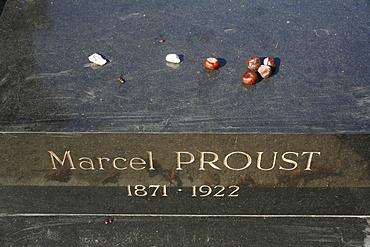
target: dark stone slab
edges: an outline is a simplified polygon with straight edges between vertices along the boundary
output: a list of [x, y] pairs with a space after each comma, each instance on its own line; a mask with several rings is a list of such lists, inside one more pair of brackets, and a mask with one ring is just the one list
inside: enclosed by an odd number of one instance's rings
[[[179, 3], [160, 0], [152, 1], [90, 1], [0, 0], [0, 187], [0, 245], [7, 246], [370, 246], [369, 205], [370, 166], [369, 143], [370, 123], [369, 51], [368, 1], [328, 1], [300, 2], [288, 0], [270, 1], [234, 1], [214, 3], [209, 1], [188, 1]], [[246, 70], [246, 60], [251, 56], [274, 57], [278, 65], [271, 78], [262, 80], [252, 86], [242, 86], [241, 77]], [[102, 67], [92, 66], [86, 58], [94, 52], [103, 54], [110, 62]], [[222, 67], [212, 72], [204, 69], [203, 60], [212, 55], [220, 59]], [[178, 67], [168, 66], [164, 58], [169, 53], [178, 53], [183, 61]], [[177, 170], [179, 161], [190, 163]], [[262, 166], [258, 166], [258, 155], [263, 155]], [[237, 189], [237, 197], [228, 196]]]
[[6, 1], [7, 0], [1, 0], [0, 3], [0, 16], [4, 8]]
[[[248, 246], [252, 243], [258, 246], [271, 246], [276, 242], [283, 246], [331, 245], [336, 246], [369, 244], [370, 187], [369, 172], [369, 136], [364, 134], [320, 135], [288, 134], [172, 134], [106, 133], [2, 133], [0, 142], [1, 156], [0, 218], [4, 223], [0, 229], [1, 240], [5, 243], [24, 245], [32, 242], [42, 246], [58, 241], [57, 245], [124, 245], [129, 246], [152, 245], [172, 245], [223, 246]], [[295, 161], [291, 164], [282, 158], [286, 152], [291, 152], [286, 158]], [[304, 152], [314, 154], [310, 162]], [[258, 162], [258, 152], [262, 160]]]
[[15, 215], [91, 215], [95, 214], [99, 215], [154, 216], [180, 215], [201, 216], [224, 216], [233, 216], [241, 218], [251, 216], [304, 216], [308, 217], [323, 216], [355, 216], [367, 217], [370, 213], [369, 188], [252, 188], [245, 186], [241, 186], [237, 197], [228, 197], [230, 190], [226, 188], [224, 197], [208, 196], [203, 198], [198, 191], [196, 198], [192, 194], [192, 188], [167, 188], [167, 196], [162, 196], [162, 190], [157, 191], [157, 196], [151, 196], [153, 189], [148, 189], [148, 196], [129, 196], [125, 187], [68, 187], [64, 186], [50, 187], [24, 186], [1, 186], [2, 204], [1, 210], [2, 216]]
[[[369, 231], [369, 226], [365, 219], [357, 218], [344, 218], [340, 219], [324, 218], [237, 218], [228, 221], [218, 218], [198, 218], [186, 217], [182, 218], [170, 217], [149, 218], [145, 217], [101, 217], [87, 216], [83, 217], [75, 216], [65, 217], [55, 216], [53, 217], [38, 217], [32, 218], [28, 217], [2, 218], [3, 225], [8, 225], [3, 230], [2, 246], [368, 246], [370, 240], [365, 238]], [[107, 220], [113, 222], [106, 224]]]
[[0, 177], [2, 185], [71, 186], [123, 186], [139, 184], [144, 185], [166, 185], [170, 187], [188, 187], [206, 185], [214, 186], [219, 185], [226, 186], [237, 185], [253, 187], [361, 187], [370, 187], [370, 136], [363, 134], [348, 134], [344, 135], [320, 134], [313, 135], [301, 134], [166, 134], [125, 133], [3, 133], [0, 140], [1, 156]]
[[[112, 1], [108, 3], [97, 1], [39, 1], [9, 0], [0, 18], [0, 53], [0, 131], [68, 131], [177, 132], [320, 133], [356, 132], [369, 133], [369, 106], [368, 67], [369, 55], [368, 1], [327, 1], [299, 3], [288, 0], [272, 1], [237, 1], [217, 4], [207, 1], [190, 1], [181, 4], [164, 1], [141, 2], [133, 1]], [[241, 77], [246, 70], [246, 59], [251, 56], [270, 56], [277, 59], [278, 69], [271, 78], [249, 87], [242, 86]], [[224, 59], [223, 66], [214, 73], [204, 72], [203, 61], [207, 56], [214, 56]], [[99, 70], [90, 67], [87, 57], [95, 51], [105, 55], [110, 62]], [[167, 53], [178, 53], [184, 58], [178, 69], [167, 66], [164, 59]], [[116, 79], [121, 76], [127, 82], [122, 84]]]

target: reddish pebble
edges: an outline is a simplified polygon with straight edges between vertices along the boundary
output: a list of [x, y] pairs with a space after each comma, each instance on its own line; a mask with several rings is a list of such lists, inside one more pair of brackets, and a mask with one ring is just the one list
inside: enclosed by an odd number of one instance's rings
[[251, 85], [256, 83], [258, 79], [258, 75], [253, 71], [247, 71], [242, 77], [242, 82], [245, 84]]
[[249, 69], [257, 71], [261, 64], [260, 59], [260, 58], [256, 56], [249, 58], [247, 62], [247, 65]]
[[113, 219], [107, 219], [109, 220], [105, 220], [104, 223], [105, 225], [112, 224], [113, 223]]
[[118, 77], [118, 81], [123, 84], [124, 82], [125, 84], [125, 81], [122, 77]]
[[275, 67], [275, 63], [274, 59], [270, 57], [266, 57], [263, 62], [264, 65], [269, 65], [267, 66]]
[[166, 41], [163, 39], [162, 39], [158, 42], [163, 43]]
[[261, 76], [262, 78], [266, 78], [270, 77], [270, 76], [272, 72], [272, 70], [270, 66], [265, 65], [261, 65], [258, 70], [258, 72]]
[[207, 58], [204, 62], [204, 66], [209, 69], [214, 70], [218, 68], [219, 68], [220, 64], [218, 60], [218, 59], [211, 57], [212, 58]]

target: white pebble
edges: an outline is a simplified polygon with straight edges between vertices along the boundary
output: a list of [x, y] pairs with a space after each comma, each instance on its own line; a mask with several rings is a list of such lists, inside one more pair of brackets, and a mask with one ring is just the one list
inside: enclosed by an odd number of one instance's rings
[[177, 64], [181, 62], [179, 56], [176, 54], [168, 54], [166, 57], [166, 61], [171, 63], [175, 63]]
[[101, 66], [105, 65], [107, 62], [107, 60], [103, 58], [100, 54], [95, 53], [91, 55], [88, 58], [91, 62]]

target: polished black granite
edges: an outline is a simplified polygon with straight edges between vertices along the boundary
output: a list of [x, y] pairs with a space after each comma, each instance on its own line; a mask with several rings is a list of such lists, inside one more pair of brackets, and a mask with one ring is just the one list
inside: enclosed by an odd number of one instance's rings
[[9, 186], [0, 188], [1, 193], [5, 199], [0, 210], [7, 208], [8, 214], [1, 214], [0, 241], [1, 246], [206, 246], [368, 246], [370, 242], [370, 219], [364, 215], [369, 215], [369, 201], [362, 199], [369, 193], [367, 188], [347, 189], [320, 188], [314, 189], [278, 188], [246, 188], [239, 198], [227, 201], [222, 198], [190, 198], [171, 187], [168, 198], [151, 198], [127, 197], [122, 187], [83, 187]]
[[[161, 0], [155, 1], [44, 1], [8, 0], [0, 18], [0, 131], [42, 131], [71, 132], [75, 131], [104, 132], [203, 132], [284, 133], [332, 133], [345, 132], [370, 133], [369, 47], [368, 1], [331, 1], [299, 2], [289, 0], [269, 1], [228, 1], [220, 3], [205, 1], [170, 2]], [[251, 56], [270, 56], [276, 58], [277, 69], [271, 78], [263, 80], [252, 86], [242, 86], [241, 77], [246, 70], [246, 60]], [[204, 70], [203, 60], [211, 55], [222, 59], [222, 67], [213, 73]], [[90, 67], [87, 57], [95, 52], [101, 53], [110, 61], [102, 68]], [[165, 56], [169, 53], [181, 54], [183, 62], [175, 68], [166, 65]], [[118, 80], [121, 76], [127, 83], [121, 84]]]
[[[370, 246], [369, 177], [370, 90], [369, 83], [369, 1], [295, 1], [289, 0], [267, 1], [167, 1], [163, 0], [143, 1], [98, 1], [9, 0], [0, 2], [0, 157], [1, 170], [0, 189], [0, 246]], [[174, 143], [195, 153], [200, 144], [207, 152], [216, 147], [223, 153], [240, 145], [243, 136], [247, 139], [256, 134], [250, 146], [264, 150], [318, 148], [325, 151], [318, 167], [324, 171], [313, 176], [298, 172], [286, 177], [294, 184], [276, 183], [263, 174], [247, 173], [260, 182], [243, 184], [238, 199], [190, 197], [191, 187], [168, 184], [169, 197], [127, 197], [124, 176], [120, 178], [110, 174], [84, 174], [85, 180], [68, 173], [50, 173], [47, 150], [56, 150], [60, 156], [65, 150], [80, 151], [80, 155], [104, 155], [108, 153], [146, 151], [145, 146], [171, 152]], [[277, 68], [271, 78], [263, 80], [252, 86], [242, 86], [241, 77], [246, 70], [246, 61], [250, 56], [275, 57]], [[92, 66], [87, 59], [94, 51], [104, 55], [110, 62], [102, 67]], [[220, 57], [221, 67], [213, 72], [204, 69], [203, 60], [210, 56]], [[284, 142], [282, 134], [265, 139], [261, 133], [293, 133], [318, 134], [310, 137], [292, 135]], [[178, 53], [182, 60], [179, 66], [167, 66], [165, 56], [169, 53]], [[108, 138], [96, 133], [89, 137], [85, 132], [120, 132], [121, 140], [115, 141], [120, 135]], [[129, 177], [149, 184], [165, 175], [151, 174], [149, 179]], [[164, 142], [152, 137], [153, 133], [160, 139], [167, 138], [165, 133], [174, 133], [180, 137]], [[217, 138], [203, 141], [204, 133], [211, 133]], [[196, 133], [183, 143], [184, 133]], [[215, 141], [221, 133], [229, 142]], [[125, 83], [119, 83], [118, 77], [124, 78]], [[334, 134], [323, 138], [322, 133]], [[44, 132], [34, 136], [31, 132]]]
[[[58, 216], [38, 218], [21, 217], [15, 218], [4, 218], [2, 223], [11, 225], [3, 232], [7, 234], [1, 243], [5, 246], [112, 246], [221, 246], [225, 247], [236, 246], [282, 246], [286, 247], [301, 246], [307, 247], [316, 246], [322, 247], [333, 246], [337, 247], [356, 246], [368, 246], [369, 242], [366, 238], [366, 234], [370, 229], [364, 226], [368, 223], [363, 219], [356, 219], [348, 218], [338, 219], [324, 218], [320, 219], [314, 218], [307, 218], [303, 220], [298, 218], [236, 218], [232, 221], [226, 223], [218, 218], [181, 218], [171, 217], [167, 218], [121, 217], [112, 217], [108, 215], [97, 217], [92, 216], [86, 217], [62, 217]], [[105, 224], [104, 222], [112, 220], [112, 223]]]

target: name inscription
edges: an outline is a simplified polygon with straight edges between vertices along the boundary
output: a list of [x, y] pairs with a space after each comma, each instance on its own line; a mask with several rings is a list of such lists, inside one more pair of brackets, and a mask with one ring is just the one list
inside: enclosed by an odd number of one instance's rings
[[[236, 151], [228, 153], [222, 156], [215, 152], [207, 151], [202, 151], [195, 153], [184, 151], [174, 151], [175, 157], [173, 161], [176, 171], [182, 171], [185, 166], [196, 166], [199, 171], [208, 169], [219, 170], [243, 171], [247, 169], [253, 164], [258, 169], [262, 171], [269, 171], [276, 169], [288, 171], [292, 171], [296, 169], [302, 169], [307, 171], [311, 171], [314, 158], [320, 156], [322, 152], [312, 151], [297, 152], [289, 151], [280, 153], [278, 152], [257, 152], [252, 155], [246, 152], [240, 151]], [[63, 155], [58, 155], [53, 151], [48, 151], [50, 158], [53, 170], [58, 169], [58, 166], [67, 167], [72, 170], [80, 169], [83, 170], [92, 170], [104, 171], [109, 165], [118, 171], [123, 171], [129, 169], [136, 171], [145, 170], [153, 171], [156, 170], [154, 163], [154, 156], [153, 151], [146, 151], [145, 156], [137, 157], [92, 157], [75, 157], [71, 150], [66, 150]], [[267, 157], [270, 162], [263, 162]]]

